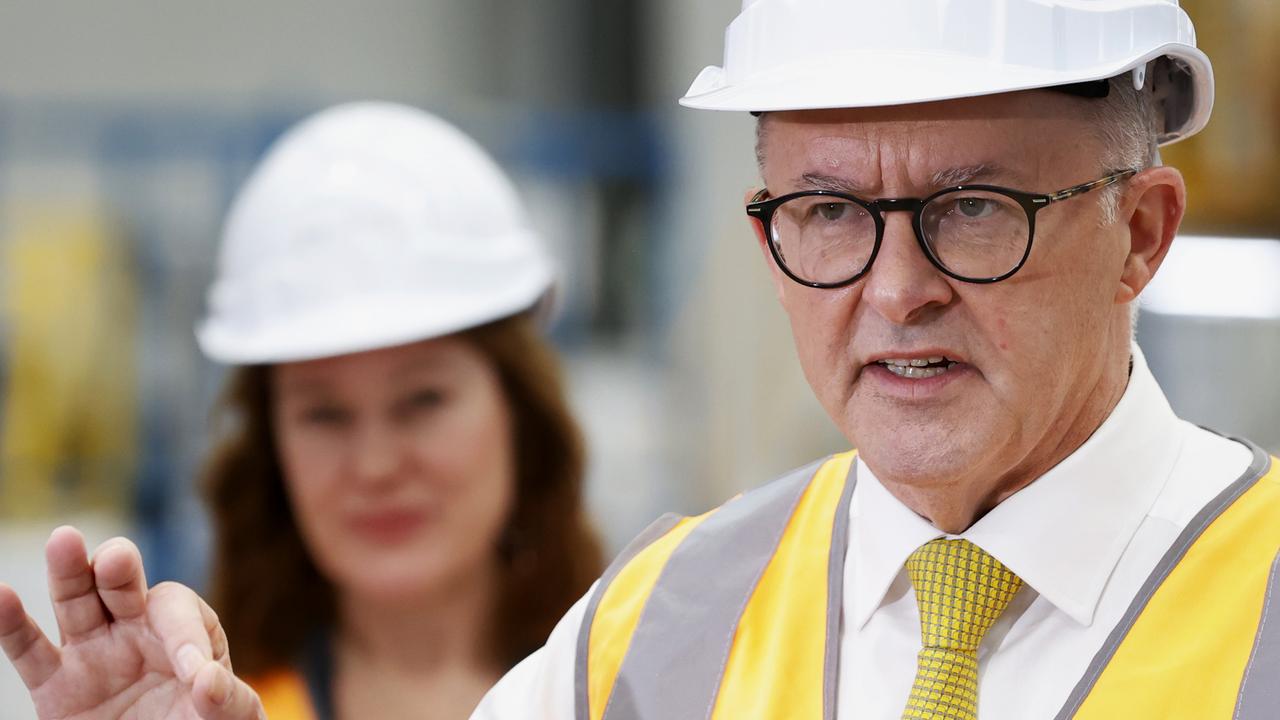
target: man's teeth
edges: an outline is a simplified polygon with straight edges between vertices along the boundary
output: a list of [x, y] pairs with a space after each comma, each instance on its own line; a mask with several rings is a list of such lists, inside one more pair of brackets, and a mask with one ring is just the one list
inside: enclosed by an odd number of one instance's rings
[[906, 359], [886, 359], [878, 362], [892, 373], [900, 377], [915, 379], [925, 379], [935, 377], [944, 373], [954, 367], [957, 363], [940, 356], [937, 357]]
[[904, 367], [924, 367], [930, 365], [937, 365], [942, 363], [947, 359], [941, 356], [936, 357], [909, 359], [888, 359], [882, 360], [879, 362], [889, 365]]

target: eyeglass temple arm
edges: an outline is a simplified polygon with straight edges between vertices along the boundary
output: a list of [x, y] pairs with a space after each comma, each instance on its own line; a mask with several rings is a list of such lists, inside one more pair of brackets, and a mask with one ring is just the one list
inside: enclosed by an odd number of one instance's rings
[[1049, 195], [1049, 202], [1055, 202], [1068, 199], [1120, 181], [1137, 173], [1137, 169], [1130, 169], [1115, 173], [1094, 181], [1065, 189]]

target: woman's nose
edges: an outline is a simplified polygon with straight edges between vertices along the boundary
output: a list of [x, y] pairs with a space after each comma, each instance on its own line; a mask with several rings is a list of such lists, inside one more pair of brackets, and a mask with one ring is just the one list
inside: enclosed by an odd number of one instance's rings
[[361, 482], [372, 483], [381, 482], [394, 476], [401, 463], [401, 444], [396, 434], [391, 428], [379, 423], [368, 423], [357, 432], [352, 453], [352, 468], [355, 479]]

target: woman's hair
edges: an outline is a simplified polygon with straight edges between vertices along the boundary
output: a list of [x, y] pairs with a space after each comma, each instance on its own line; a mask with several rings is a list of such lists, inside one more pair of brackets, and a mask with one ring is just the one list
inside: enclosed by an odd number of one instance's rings
[[[508, 669], [542, 644], [560, 617], [602, 571], [602, 552], [586, 517], [583, 500], [584, 451], [581, 436], [566, 403], [555, 355], [526, 313], [461, 332], [495, 366], [512, 413], [516, 492], [514, 507], [503, 536], [497, 540], [500, 576], [495, 613], [488, 631], [490, 656]], [[237, 672], [253, 676], [293, 664], [313, 634], [331, 629], [336, 621], [335, 587], [321, 575], [304, 545], [286, 492], [272, 427], [270, 367], [259, 365], [234, 369], [217, 411], [232, 422], [223, 441], [211, 457], [204, 478], [214, 527], [215, 545], [211, 598], [228, 638]]]

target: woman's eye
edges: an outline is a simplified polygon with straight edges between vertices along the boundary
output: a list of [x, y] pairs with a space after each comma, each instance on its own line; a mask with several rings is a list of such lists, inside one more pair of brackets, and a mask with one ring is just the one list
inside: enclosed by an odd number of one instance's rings
[[418, 407], [433, 407], [440, 404], [443, 399], [443, 395], [439, 391], [433, 390], [424, 390], [413, 394], [410, 398], [411, 404]]
[[304, 410], [301, 416], [303, 421], [308, 424], [318, 425], [335, 426], [346, 423], [350, 418], [349, 413], [340, 408], [334, 407], [314, 407]]
[[402, 412], [413, 412], [429, 410], [436, 408], [444, 402], [445, 396], [441, 391], [434, 389], [425, 389], [413, 393], [404, 398], [398, 405]]

